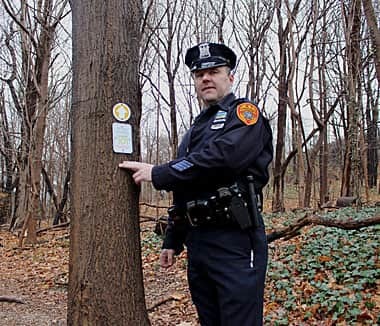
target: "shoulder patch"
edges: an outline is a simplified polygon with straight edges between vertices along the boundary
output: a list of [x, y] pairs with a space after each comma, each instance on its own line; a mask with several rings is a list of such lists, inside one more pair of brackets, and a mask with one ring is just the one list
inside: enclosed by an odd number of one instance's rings
[[259, 111], [257, 107], [251, 103], [250, 103], [244, 102], [246, 103], [239, 104], [237, 107], [236, 112], [238, 117], [241, 121], [247, 125], [254, 125], [258, 121], [259, 115]]

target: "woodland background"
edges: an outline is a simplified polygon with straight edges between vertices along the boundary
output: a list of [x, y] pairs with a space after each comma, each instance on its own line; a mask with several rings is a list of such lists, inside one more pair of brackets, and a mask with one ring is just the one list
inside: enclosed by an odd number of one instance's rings
[[[270, 120], [274, 133], [275, 156], [271, 170], [271, 181], [265, 190], [266, 221], [272, 241], [286, 237], [286, 242], [271, 247], [271, 262], [268, 274], [271, 292], [267, 294], [266, 319], [268, 323], [288, 325], [342, 323], [377, 323], [379, 310], [378, 281], [380, 272], [378, 256], [379, 232], [379, 213], [378, 206], [380, 187], [378, 180], [380, 51], [379, 12], [380, 4], [378, 0], [270, 1], [155, 1], [129, 2], [141, 10], [137, 27], [140, 31], [138, 67], [142, 106], [139, 137], [141, 149], [141, 159], [155, 164], [165, 162], [175, 156], [178, 141], [200, 110], [190, 76], [182, 60], [187, 48], [202, 41], [224, 42], [236, 50], [238, 57], [234, 89], [236, 95], [250, 97]], [[68, 0], [20, 1], [1, 0], [0, 17], [1, 32], [0, 63], [0, 105], [1, 117], [0, 140], [1, 207], [0, 222], [17, 237], [17, 248], [37, 243], [43, 227], [54, 225], [66, 226], [71, 220], [70, 180], [72, 173], [70, 129], [75, 121], [72, 114], [72, 48], [71, 11]], [[140, 198], [140, 215], [142, 220], [158, 219], [170, 203], [170, 195], [153, 191], [149, 185], [144, 185]], [[157, 258], [159, 238], [150, 232], [143, 236], [142, 250], [144, 266]], [[1, 236], [8, 241], [1, 244], [7, 257], [21, 253], [14, 245], [15, 239], [10, 234]], [[353, 208], [337, 209], [337, 198], [345, 206], [353, 204]], [[137, 101], [129, 103], [134, 113], [140, 107]], [[318, 223], [339, 228], [315, 227]], [[34, 259], [38, 247], [31, 247]], [[99, 16], [99, 26], [106, 20]], [[12, 277], [4, 272], [4, 280]], [[88, 22], [83, 15], [83, 27]], [[144, 273], [145, 283], [150, 278]], [[54, 290], [57, 284], [49, 282]], [[104, 111], [111, 113], [111, 106]]]

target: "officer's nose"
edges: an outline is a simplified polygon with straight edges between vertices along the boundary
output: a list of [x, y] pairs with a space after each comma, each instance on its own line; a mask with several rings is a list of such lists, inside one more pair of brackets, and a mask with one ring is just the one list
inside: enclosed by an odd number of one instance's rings
[[202, 80], [203, 82], [208, 81], [211, 79], [211, 74], [206, 72], [206, 74], [205, 72], [202, 76]]

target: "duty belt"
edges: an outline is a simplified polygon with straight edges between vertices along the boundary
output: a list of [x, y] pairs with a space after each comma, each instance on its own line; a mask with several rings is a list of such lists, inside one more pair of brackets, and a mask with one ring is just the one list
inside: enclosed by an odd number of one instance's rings
[[221, 226], [233, 224], [237, 224], [235, 220], [231, 214], [228, 207], [218, 207], [215, 197], [211, 197], [210, 200], [201, 200], [191, 201], [187, 203], [187, 208], [186, 217], [189, 222], [191, 226], [195, 226], [212, 225]]
[[227, 212], [224, 214], [213, 212], [209, 209], [208, 205], [206, 200], [198, 200], [190, 202], [192, 207], [190, 211], [188, 210], [178, 213], [175, 206], [171, 206], [168, 210], [169, 218], [169, 223], [179, 224], [188, 223], [193, 227], [204, 226], [220, 226], [236, 224], [236, 222]]
[[186, 211], [179, 213], [174, 206], [168, 208], [169, 218], [173, 223], [182, 223], [187, 220], [191, 226], [195, 227], [200, 226], [212, 226], [239, 225], [241, 229], [245, 229], [258, 226], [257, 218], [258, 214], [257, 200], [256, 193], [254, 200], [250, 199], [250, 194], [243, 195], [238, 186], [235, 184], [231, 186], [219, 188], [216, 192], [216, 195], [212, 196], [207, 200], [196, 200], [187, 202], [186, 207]]

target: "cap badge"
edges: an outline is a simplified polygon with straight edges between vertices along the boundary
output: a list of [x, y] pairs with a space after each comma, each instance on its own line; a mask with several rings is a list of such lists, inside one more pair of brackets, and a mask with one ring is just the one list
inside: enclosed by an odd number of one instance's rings
[[259, 115], [259, 111], [257, 107], [251, 103], [243, 103], [237, 106], [237, 115], [240, 120], [247, 125], [254, 125], [258, 121]]
[[204, 43], [199, 45], [199, 52], [200, 52], [199, 56], [200, 60], [202, 58], [206, 58], [211, 56], [210, 52], [209, 45], [208, 43]]

